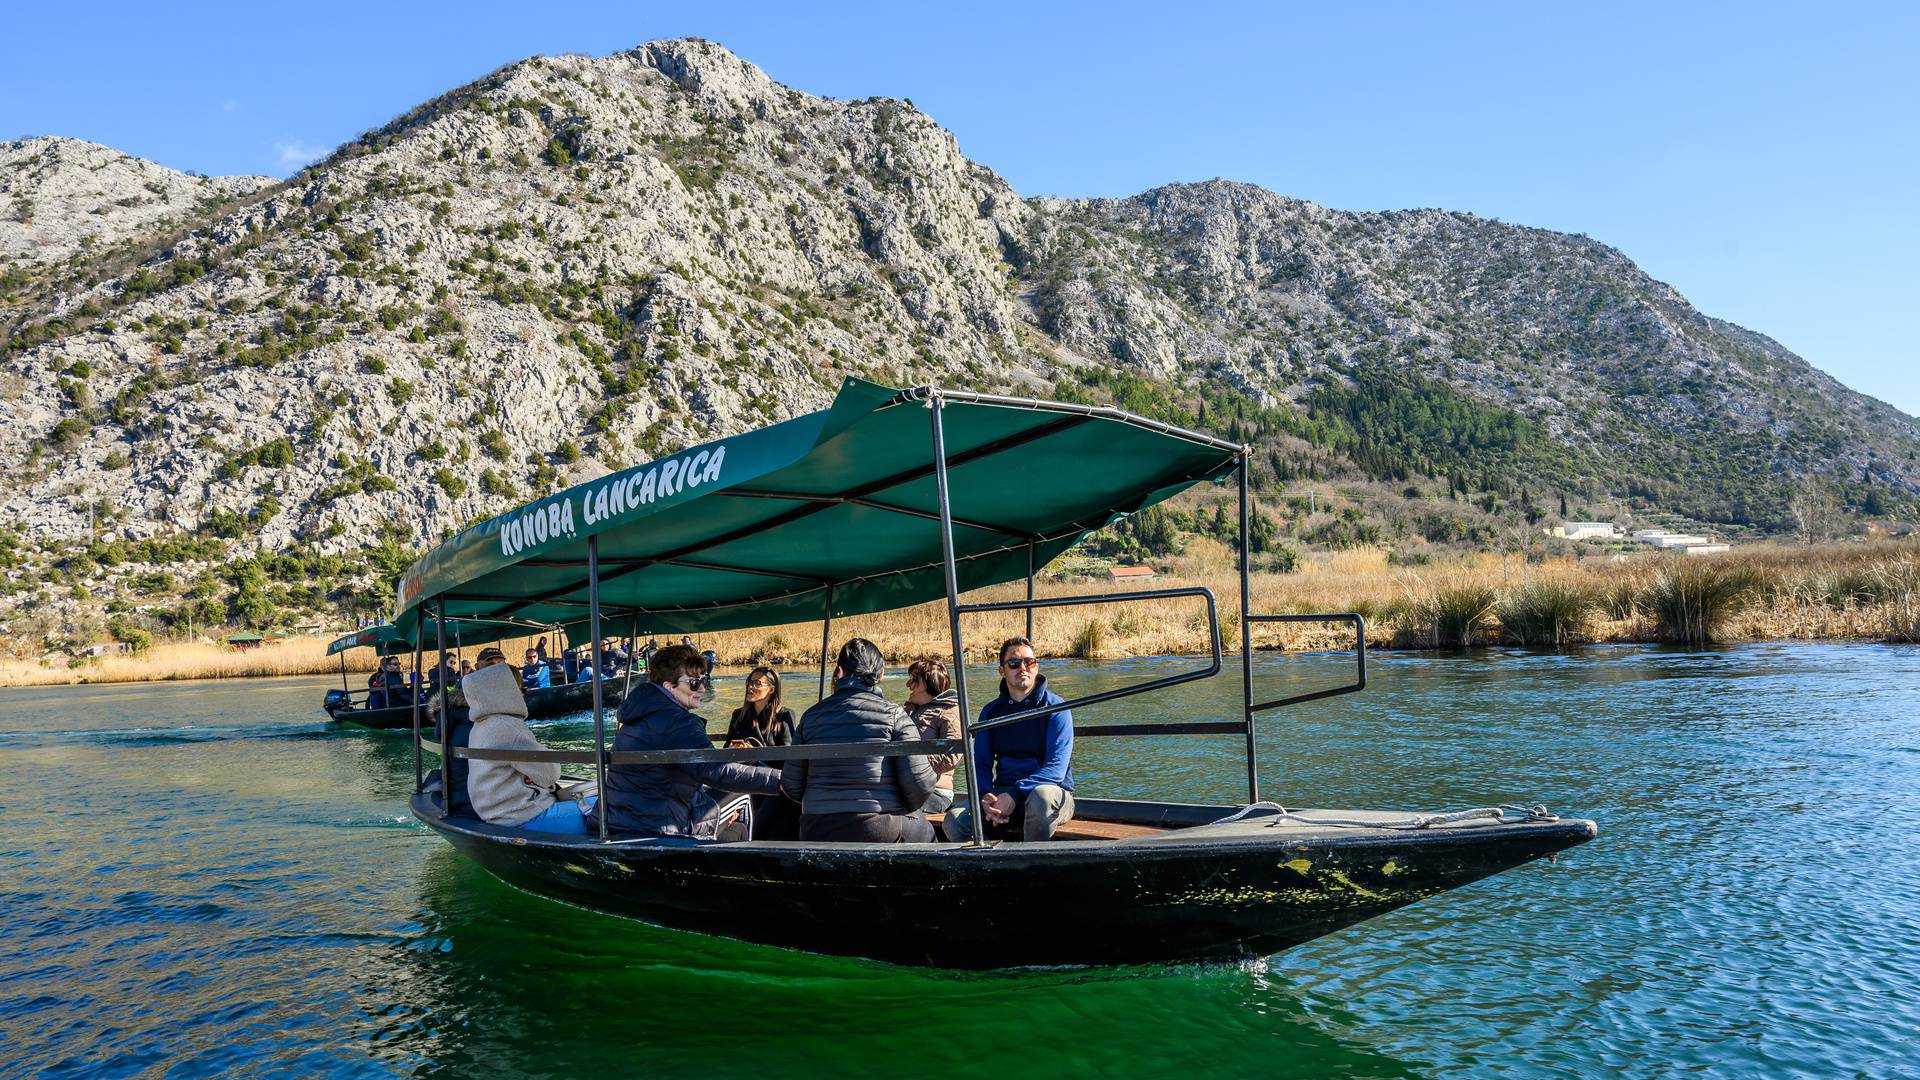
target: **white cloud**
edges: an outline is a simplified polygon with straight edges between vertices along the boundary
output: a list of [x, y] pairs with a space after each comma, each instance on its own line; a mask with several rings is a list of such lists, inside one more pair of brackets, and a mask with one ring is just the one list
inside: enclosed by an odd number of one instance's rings
[[295, 169], [302, 167], [323, 156], [327, 153], [325, 148], [310, 145], [298, 140], [275, 144], [275, 148], [280, 166]]

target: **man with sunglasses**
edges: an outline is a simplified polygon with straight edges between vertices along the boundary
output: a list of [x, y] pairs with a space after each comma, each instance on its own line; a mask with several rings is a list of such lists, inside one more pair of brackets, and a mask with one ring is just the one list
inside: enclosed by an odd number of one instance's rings
[[370, 692], [367, 704], [368, 710], [373, 710], [410, 705], [410, 700], [407, 694], [407, 682], [399, 656], [389, 656], [382, 661], [380, 667], [369, 679]]
[[[1057, 710], [1008, 725], [975, 732], [972, 741], [973, 776], [969, 780], [979, 792], [986, 836], [999, 839], [1049, 840], [1060, 825], [1072, 820], [1074, 810], [1072, 769], [1073, 721], [1069, 710]], [[1034, 648], [1026, 638], [1017, 636], [1004, 641], [1000, 649], [1001, 694], [981, 708], [979, 722], [1064, 702], [1047, 688], [1045, 676], [1039, 673]], [[948, 839], [962, 843], [972, 839], [971, 826], [963, 806], [957, 806], [947, 816], [944, 826]]]
[[[725, 762], [664, 765], [612, 765], [607, 771], [605, 796], [608, 828], [627, 835], [715, 837], [720, 822], [721, 792], [770, 795], [779, 793], [780, 771], [762, 766]], [[670, 646], [655, 653], [648, 664], [648, 681], [634, 689], [619, 706], [620, 727], [613, 744], [614, 751], [712, 750], [704, 719], [693, 712], [709, 683], [707, 664], [691, 646]]]

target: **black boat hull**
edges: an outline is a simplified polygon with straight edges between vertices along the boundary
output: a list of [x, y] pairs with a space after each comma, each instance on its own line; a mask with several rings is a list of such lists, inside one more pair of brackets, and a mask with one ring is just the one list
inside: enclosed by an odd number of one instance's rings
[[[648, 840], [608, 844], [494, 828], [474, 821], [441, 820], [428, 797], [415, 796], [414, 814], [495, 875], [527, 891], [658, 925], [822, 953], [858, 956], [901, 964], [959, 968], [1193, 961], [1265, 956], [1591, 839], [1596, 827], [1588, 821], [1511, 822], [1421, 830], [1328, 830], [1246, 827], [1182, 830], [1147, 839], [1008, 844], [973, 850], [953, 845], [825, 845]], [[1234, 808], [1181, 807], [1218, 816]], [[1169, 804], [1117, 804], [1143, 809]]]
[[[525, 695], [531, 719], [546, 719], [592, 710], [592, 683], [580, 682], [527, 691]], [[394, 708], [371, 710], [360, 708], [326, 708], [331, 721], [347, 726], [378, 730], [410, 730], [413, 723], [413, 710], [410, 705]], [[608, 695], [605, 705], [610, 710], [618, 706], [618, 684], [603, 684], [603, 693]], [[423, 706], [422, 723], [429, 723]]]

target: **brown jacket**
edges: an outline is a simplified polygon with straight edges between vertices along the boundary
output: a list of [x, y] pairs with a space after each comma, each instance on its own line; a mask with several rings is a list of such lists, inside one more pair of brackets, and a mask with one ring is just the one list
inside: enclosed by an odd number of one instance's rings
[[[950, 688], [923, 705], [907, 704], [904, 709], [919, 728], [921, 739], [957, 740], [962, 737], [957, 693]], [[936, 788], [951, 793], [954, 787], [954, 771], [960, 759], [960, 754], [931, 755], [928, 759], [936, 774]]]

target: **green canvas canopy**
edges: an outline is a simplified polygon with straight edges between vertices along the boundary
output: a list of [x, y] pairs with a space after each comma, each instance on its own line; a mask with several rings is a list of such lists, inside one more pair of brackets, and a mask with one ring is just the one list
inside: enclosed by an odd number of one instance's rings
[[[446, 629], [446, 644], [448, 648], [485, 644], [507, 638], [529, 636], [547, 631], [549, 626], [515, 621], [450, 619]], [[403, 633], [392, 623], [367, 627], [344, 635], [329, 643], [327, 656], [355, 648], [372, 647], [382, 656], [414, 652], [412, 635]], [[434, 627], [429, 623], [423, 647], [430, 651], [437, 646]]]
[[1221, 480], [1238, 468], [1240, 446], [1111, 409], [924, 388], [903, 391], [849, 378], [829, 409], [692, 448], [564, 490], [468, 528], [423, 556], [402, 578], [393, 626], [406, 637], [443, 602], [446, 617], [561, 624], [576, 638], [586, 637], [589, 538], [597, 538], [603, 633], [678, 634], [769, 625], [887, 610], [943, 598], [946, 589], [928, 400], [941, 397], [958, 584], [962, 591], [1023, 578], [1092, 531], [1205, 480]]

